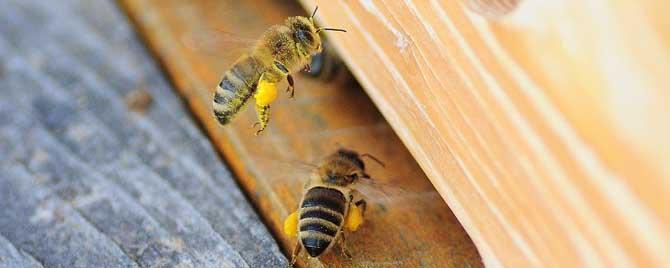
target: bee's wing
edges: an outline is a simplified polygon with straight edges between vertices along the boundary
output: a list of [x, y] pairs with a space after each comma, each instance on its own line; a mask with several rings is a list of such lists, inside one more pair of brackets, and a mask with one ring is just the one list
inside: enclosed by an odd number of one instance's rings
[[275, 190], [280, 189], [295, 189], [290, 191], [296, 200], [300, 200], [300, 195], [305, 184], [316, 167], [316, 164], [311, 162], [287, 157], [282, 155], [271, 152], [271, 150], [267, 150], [262, 154], [258, 154], [250, 155], [249, 164], [254, 165], [253, 169], [257, 177], [258, 183], [267, 185]]
[[[409, 178], [412, 174], [402, 172], [396, 175], [389, 174], [398, 170], [391, 171], [381, 166], [370, 163], [365, 171], [372, 177], [368, 179], [361, 178], [353, 186], [371, 206], [384, 206], [387, 210], [397, 206], [410, 205], [417, 202], [425, 202], [425, 200], [442, 199], [430, 183], [424, 181], [420, 183]], [[322, 158], [317, 156], [304, 156], [305, 160], [293, 158], [272, 150], [267, 150], [262, 154], [253, 154], [252, 163], [264, 163], [259, 168], [263, 178], [263, 182], [273, 187], [295, 189], [292, 193], [296, 201], [300, 200], [305, 182], [309, 179]], [[389, 166], [402, 165], [406, 163], [385, 163]]]
[[245, 35], [219, 29], [197, 28], [185, 33], [180, 37], [180, 41], [186, 48], [203, 54], [221, 56], [236, 59], [241, 54], [251, 49], [260, 36], [260, 32], [257, 38], [253, 38]]
[[[352, 187], [361, 193], [363, 198], [370, 204], [387, 205], [392, 206], [418, 199], [432, 199], [440, 197], [431, 185], [418, 185], [403, 177], [384, 177], [383, 174], [379, 176], [373, 175], [378, 173], [384, 169], [375, 169], [375, 173], [372, 173], [371, 178], [360, 178]], [[267, 159], [272, 171], [273, 175], [268, 177], [268, 182], [272, 184], [279, 182], [292, 185], [296, 190], [296, 195], [302, 194], [301, 190], [303, 185], [309, 177], [318, 166], [318, 161], [306, 161], [295, 159], [289, 159], [276, 156], [265, 155], [258, 157]]]
[[437, 192], [431, 187], [426, 187], [418, 188], [413, 185], [408, 185], [408, 180], [399, 177], [391, 178], [379, 178], [361, 179], [355, 184], [354, 188], [361, 193], [368, 203], [383, 205], [394, 205], [412, 201], [418, 199], [432, 199], [438, 196]]

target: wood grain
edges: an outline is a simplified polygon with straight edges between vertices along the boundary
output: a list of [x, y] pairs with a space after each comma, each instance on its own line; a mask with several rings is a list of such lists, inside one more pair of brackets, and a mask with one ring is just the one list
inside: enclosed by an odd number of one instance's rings
[[324, 1], [302, 0], [308, 10], [319, 4], [318, 20], [325, 25], [349, 29], [347, 35], [329, 34], [353, 72], [470, 234], [488, 267], [666, 267], [670, 262], [670, 157], [670, 93], [670, 50], [667, 45], [670, 38], [670, 4], [666, 1], [550, 1], [536, 0], [514, 1], [493, 0], [451, 1]]
[[[287, 260], [274, 239], [236, 183], [229, 169], [223, 164], [205, 135], [200, 131], [174, 90], [161, 72], [115, 1], [66, 0], [55, 2], [36, 0], [3, 0], [0, 16], [0, 86], [2, 93], [0, 106], [0, 267], [229, 267], [282, 267]], [[124, 102], [124, 97], [130, 98], [138, 93], [143, 96], [133, 111], [131, 103]]]
[[287, 253], [293, 248], [295, 240], [285, 237], [281, 232], [283, 219], [297, 207], [305, 174], [305, 169], [296, 162], [302, 161], [314, 163], [335, 150], [338, 144], [377, 156], [385, 161], [388, 167], [384, 169], [371, 163], [369, 173], [382, 182], [393, 182], [402, 192], [393, 203], [378, 203], [373, 200], [366, 221], [359, 231], [347, 237], [347, 247], [353, 254], [353, 260], [346, 260], [335, 250], [323, 257], [321, 263], [315, 259], [299, 264], [313, 267], [482, 267], [481, 260], [473, 244], [456, 219], [397, 137], [359, 86], [346, 83], [327, 83], [311, 80], [302, 75], [296, 76], [296, 99], [289, 99], [283, 94], [272, 107], [270, 125], [261, 136], [255, 137], [252, 123], [256, 121], [253, 109], [247, 109], [231, 125], [224, 128], [218, 125], [212, 115], [211, 106], [213, 89], [224, 72], [238, 55], [231, 55], [236, 49], [214, 34], [204, 41], [198, 41], [197, 33], [232, 33], [244, 36], [256, 36], [270, 25], [282, 22], [287, 16], [306, 14], [296, 3], [289, 1], [191, 1], [126, 0], [121, 2], [171, 76], [180, 91], [213, 140], [237, 174], [240, 184], [246, 189]]

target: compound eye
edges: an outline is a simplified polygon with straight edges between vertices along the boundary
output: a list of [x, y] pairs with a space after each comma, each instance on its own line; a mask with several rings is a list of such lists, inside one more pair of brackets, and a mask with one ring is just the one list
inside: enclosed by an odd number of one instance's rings
[[302, 43], [310, 45], [314, 42], [314, 40], [310, 33], [302, 30], [300, 30], [295, 33], [295, 35], [297, 40]]

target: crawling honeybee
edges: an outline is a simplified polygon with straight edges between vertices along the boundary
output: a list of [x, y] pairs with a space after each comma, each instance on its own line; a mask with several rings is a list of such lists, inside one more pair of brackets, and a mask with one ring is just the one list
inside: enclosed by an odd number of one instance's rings
[[345, 149], [340, 149], [326, 158], [314, 169], [305, 185], [303, 195], [298, 210], [288, 216], [284, 223], [284, 233], [298, 238], [292, 256], [291, 265], [294, 264], [303, 247], [312, 258], [318, 257], [330, 249], [338, 240], [341, 244], [342, 253], [350, 257], [345, 248], [345, 241], [344, 230], [355, 232], [363, 221], [363, 217], [366, 207], [366, 202], [361, 193], [355, 189], [356, 182], [361, 179], [371, 179], [365, 171], [365, 164], [360, 157], [366, 156], [376, 161], [383, 166], [382, 162], [368, 154], [359, 155], [356, 151]]
[[319, 7], [317, 7], [309, 18], [301, 16], [289, 17], [283, 24], [271, 26], [256, 43], [250, 54], [241, 56], [224, 75], [215, 92], [213, 100], [213, 109], [215, 117], [223, 125], [228, 124], [247, 102], [249, 98], [253, 95], [256, 101], [256, 110], [260, 127], [257, 131], [256, 136], [265, 129], [269, 120], [270, 103], [274, 101], [277, 95], [276, 84], [286, 78], [288, 82], [287, 90], [292, 98], [294, 94], [294, 83], [291, 73], [308, 65], [312, 56], [322, 51], [321, 40], [319, 33], [325, 30], [347, 32], [343, 29], [327, 28], [317, 28], [314, 23], [314, 16]]

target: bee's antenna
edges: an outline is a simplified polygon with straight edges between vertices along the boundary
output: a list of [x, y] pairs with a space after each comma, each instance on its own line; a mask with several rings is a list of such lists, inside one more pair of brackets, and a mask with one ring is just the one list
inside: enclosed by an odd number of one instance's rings
[[[328, 28], [322, 27], [324, 28], [318, 28], [316, 31], [316, 33], [319, 33], [321, 31], [333, 31], [346, 32], [346, 30], [344, 29], [332, 28]], [[318, 6], [316, 6], [315, 9], [310, 17], [310, 19], [312, 22], [313, 24], [313, 20], [315, 15], [318, 10]]]
[[386, 167], [384, 163], [375, 157], [367, 153], [363, 153], [365, 154], [361, 154], [360, 157], [367, 157], [373, 160], [379, 164], [381, 166], [385, 168]]
[[327, 28], [323, 27], [325, 28], [318, 28], [316, 32], [318, 33], [323, 30], [324, 31], [333, 31], [344, 32], [348, 32], [344, 29], [334, 28]]
[[315, 9], [310, 17], [310, 19], [313, 19], [318, 9], [318, 6], [316, 6]]

